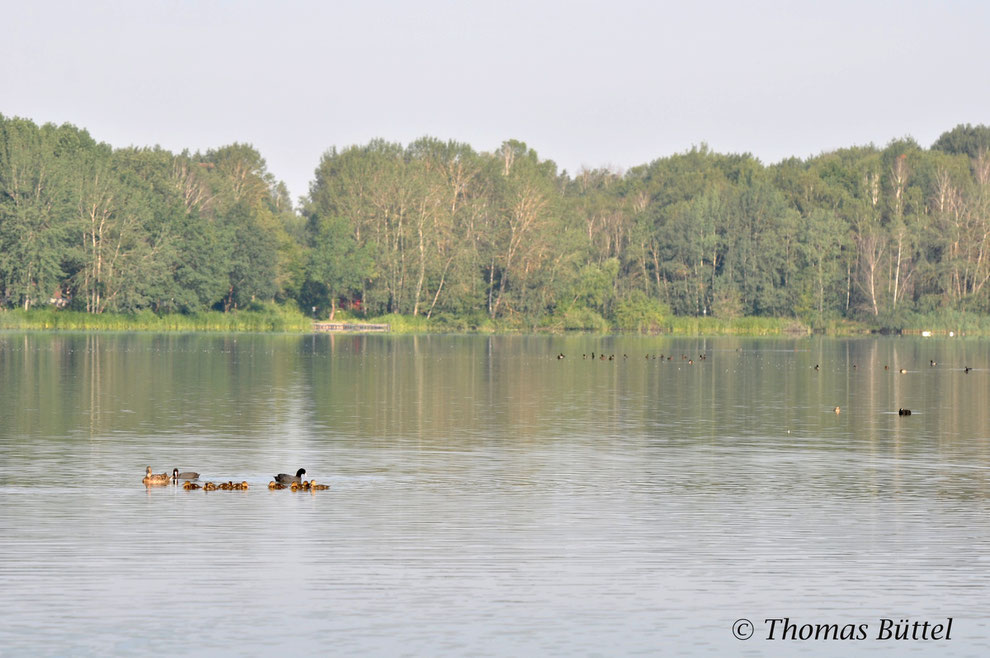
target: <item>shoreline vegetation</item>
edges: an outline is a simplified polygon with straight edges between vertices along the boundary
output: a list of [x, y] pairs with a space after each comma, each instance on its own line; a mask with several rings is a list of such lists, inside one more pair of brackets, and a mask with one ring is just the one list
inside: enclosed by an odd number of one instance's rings
[[[814, 335], [849, 336], [883, 334], [990, 337], [990, 317], [976, 314], [950, 313], [935, 317], [913, 316], [897, 327], [879, 327], [852, 321], [837, 322], [825, 327], [813, 328], [794, 318], [743, 317], [727, 319], [669, 316], [650, 326], [628, 329], [605, 325], [594, 327], [570, 328], [558, 323], [494, 322], [485, 318], [467, 318], [440, 316], [430, 319], [395, 314], [373, 317], [357, 317], [353, 314], [339, 312], [335, 321], [356, 325], [389, 324], [391, 334], [495, 334], [518, 335], [546, 334], [561, 335], [574, 334], [668, 336], [780, 336], [797, 337]], [[314, 320], [291, 307], [268, 305], [261, 310], [210, 311], [188, 314], [179, 313], [160, 315], [150, 312], [93, 314], [79, 311], [48, 309], [0, 311], [0, 331], [173, 332], [232, 332], [315, 333]]]
[[0, 114], [0, 327], [71, 330], [222, 331], [312, 331], [312, 321], [388, 323], [394, 333], [625, 333], [691, 335], [784, 335], [928, 332], [990, 335], [990, 126], [961, 124], [925, 148], [909, 137], [765, 164], [750, 154], [720, 154], [703, 145], [622, 171], [603, 169], [568, 172], [520, 141], [509, 139], [490, 152], [427, 136], [405, 145], [379, 139], [323, 153], [306, 195], [295, 203], [254, 146], [236, 143], [198, 153], [141, 147], [114, 148], [71, 124], [43, 124]]

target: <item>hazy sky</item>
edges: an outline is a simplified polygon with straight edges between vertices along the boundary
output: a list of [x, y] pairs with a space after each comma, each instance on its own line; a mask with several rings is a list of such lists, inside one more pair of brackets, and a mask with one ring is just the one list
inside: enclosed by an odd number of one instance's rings
[[519, 139], [572, 173], [582, 166], [628, 168], [706, 142], [718, 152], [750, 152], [768, 164], [793, 155], [804, 158], [831, 149], [912, 136], [924, 147], [959, 123], [990, 124], [990, 2], [977, 1], [665, 1], [601, 0], [373, 1], [90, 1], [0, 0], [0, 113], [45, 122], [72, 123], [116, 147], [160, 145], [172, 151], [208, 149], [237, 141], [253, 144], [295, 197], [305, 193], [322, 152], [380, 137], [405, 144], [424, 135], [467, 142], [480, 151], [494, 150], [504, 139]]

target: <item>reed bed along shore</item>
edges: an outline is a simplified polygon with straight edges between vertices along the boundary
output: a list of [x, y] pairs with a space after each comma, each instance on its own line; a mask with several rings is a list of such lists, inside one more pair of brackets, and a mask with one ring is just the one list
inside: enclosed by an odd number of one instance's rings
[[[486, 316], [459, 316], [441, 315], [430, 318], [392, 314], [374, 317], [364, 317], [343, 313], [334, 318], [341, 322], [356, 324], [389, 324], [391, 334], [434, 333], [531, 334], [536, 333], [645, 334], [685, 336], [717, 336], [721, 335], [758, 336], [797, 336], [815, 334], [839, 336], [864, 335], [875, 333], [942, 336], [990, 336], [990, 316], [972, 313], [947, 312], [938, 314], [914, 315], [885, 323], [858, 322], [843, 320], [814, 325], [794, 318], [747, 317], [727, 318], [670, 316], [648, 325], [622, 330], [603, 321], [585, 326], [573, 326], [563, 322], [528, 322], [522, 318], [494, 321]], [[214, 311], [185, 314], [158, 314], [151, 312], [97, 314], [49, 308], [26, 310], [17, 309], [0, 311], [0, 330], [108, 331], [187, 332], [273, 332], [306, 333], [313, 331], [313, 319], [294, 308], [271, 304], [257, 309], [226, 312]]]

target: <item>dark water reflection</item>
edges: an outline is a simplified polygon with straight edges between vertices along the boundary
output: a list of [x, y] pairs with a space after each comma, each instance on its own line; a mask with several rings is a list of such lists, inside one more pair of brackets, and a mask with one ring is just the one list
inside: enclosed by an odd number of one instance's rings
[[[990, 480], [990, 343], [956, 339], [799, 340], [542, 337], [250, 336], [4, 333], [0, 346], [0, 654], [99, 655], [177, 649], [180, 653], [256, 655], [273, 651], [392, 655], [530, 655], [931, 653], [979, 656], [990, 652]], [[765, 641], [764, 618], [786, 616], [801, 623], [868, 623], [875, 631], [881, 617], [955, 621], [951, 642], [778, 643]], [[188, 492], [169, 487], [146, 490], [139, 482], [148, 463], [159, 472], [178, 466], [217, 481], [248, 480], [248, 492]], [[270, 475], [301, 467], [333, 489], [313, 494], [267, 491]], [[757, 635], [746, 644], [732, 638], [731, 622], [744, 616], [756, 622]], [[582, 359], [591, 352], [617, 355], [614, 361]]]

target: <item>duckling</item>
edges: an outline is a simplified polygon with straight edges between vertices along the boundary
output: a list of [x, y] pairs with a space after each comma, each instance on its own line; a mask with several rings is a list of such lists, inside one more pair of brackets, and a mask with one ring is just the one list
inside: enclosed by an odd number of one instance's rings
[[215, 491], [218, 489], [217, 485], [211, 482], [207, 482], [203, 487], [204, 492], [205, 491]]
[[151, 466], [148, 466], [146, 470], [146, 475], [141, 482], [146, 485], [161, 485], [171, 483], [171, 477], [168, 473], [154, 474], [153, 475]]
[[178, 468], [174, 468], [172, 474], [172, 478], [173, 482], [177, 484], [181, 480], [187, 481], [190, 480], [197, 480], [199, 477], [199, 473], [193, 472], [179, 472]]
[[269, 483], [268, 488], [271, 490], [281, 490], [287, 488], [286, 485], [278, 483], [274, 481], [273, 481]]
[[900, 416], [910, 416], [913, 412], [909, 409], [901, 408], [898, 412]]
[[277, 475], [272, 479], [281, 484], [289, 484], [293, 482], [301, 482], [301, 477], [307, 471], [303, 468], [299, 468], [294, 476], [283, 473]]
[[315, 491], [318, 490], [322, 491], [323, 490], [327, 490], [331, 487], [329, 485], [319, 484], [318, 484], [311, 482], [310, 488]]
[[248, 483], [247, 481], [243, 481], [239, 484], [242, 485], [239, 487], [243, 490], [247, 490], [249, 487]]
[[188, 481], [183, 484], [183, 488], [186, 490], [194, 490], [199, 489], [202, 487], [201, 486], [195, 483]]
[[289, 485], [290, 489], [294, 492], [300, 490], [302, 487], [301, 483], [297, 482], [293, 482]]

